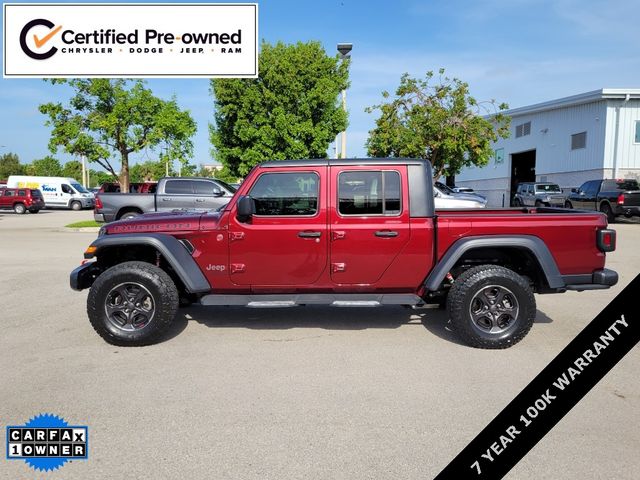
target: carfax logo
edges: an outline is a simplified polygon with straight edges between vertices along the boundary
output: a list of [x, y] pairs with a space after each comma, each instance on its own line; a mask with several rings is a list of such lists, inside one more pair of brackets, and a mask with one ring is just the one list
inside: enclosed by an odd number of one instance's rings
[[41, 414], [31, 419], [22, 426], [6, 426], [7, 442], [6, 454], [8, 460], [23, 460], [35, 470], [48, 471], [57, 469], [64, 465], [67, 461], [84, 459], [88, 459], [88, 426], [70, 426], [63, 418], [49, 414]]

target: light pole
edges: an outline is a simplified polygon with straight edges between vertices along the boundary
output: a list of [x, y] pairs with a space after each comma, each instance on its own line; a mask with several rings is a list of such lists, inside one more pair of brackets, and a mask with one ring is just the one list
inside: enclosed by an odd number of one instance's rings
[[[340, 55], [340, 59], [343, 61], [351, 57], [350, 53], [352, 49], [353, 45], [350, 43], [340, 43], [337, 45], [337, 49]], [[346, 127], [342, 134], [342, 139], [341, 152], [340, 157], [344, 159], [346, 156]], [[343, 110], [347, 113], [346, 98], [346, 88], [342, 90], [342, 102]], [[337, 146], [336, 149], [337, 152]]]

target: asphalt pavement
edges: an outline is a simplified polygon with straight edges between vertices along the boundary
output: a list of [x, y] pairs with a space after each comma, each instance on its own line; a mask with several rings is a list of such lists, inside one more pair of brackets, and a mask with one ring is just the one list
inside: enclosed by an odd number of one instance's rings
[[[37, 215], [0, 212], [0, 293], [2, 301], [2, 331], [0, 339], [0, 424], [21, 424], [40, 412], [62, 415], [70, 424], [89, 426], [89, 460], [75, 461], [48, 475], [34, 473], [23, 461], [0, 461], [0, 478], [96, 479], [101, 478], [280, 479], [432, 479], [507, 403], [513, 399], [640, 270], [640, 221], [625, 221], [614, 226], [618, 232], [618, 250], [608, 256], [607, 266], [620, 272], [620, 283], [610, 290], [537, 296], [538, 316], [530, 335], [513, 348], [497, 351], [476, 350], [460, 344], [447, 327], [443, 310], [414, 311], [400, 307], [339, 309], [324, 307], [261, 310], [230, 307], [190, 307], [181, 311], [169, 338], [159, 345], [141, 348], [119, 348], [106, 344], [90, 327], [85, 311], [86, 293], [70, 291], [68, 276], [96, 234], [65, 231], [64, 224], [92, 218], [92, 212], [43, 211]], [[506, 477], [516, 479], [636, 479], [640, 477], [640, 416], [639, 349], [634, 348]]]

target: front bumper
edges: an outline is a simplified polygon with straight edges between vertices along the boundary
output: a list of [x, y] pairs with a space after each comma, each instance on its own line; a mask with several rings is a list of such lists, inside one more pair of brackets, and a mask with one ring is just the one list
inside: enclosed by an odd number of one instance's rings
[[597, 270], [590, 275], [568, 275], [563, 277], [566, 284], [565, 289], [570, 290], [582, 291], [584, 290], [607, 289], [617, 284], [618, 280], [618, 273], [612, 270], [604, 268], [605, 269]]
[[92, 287], [91, 286], [100, 273], [100, 269], [95, 261], [83, 264], [73, 270], [70, 275], [70, 288], [77, 291]]

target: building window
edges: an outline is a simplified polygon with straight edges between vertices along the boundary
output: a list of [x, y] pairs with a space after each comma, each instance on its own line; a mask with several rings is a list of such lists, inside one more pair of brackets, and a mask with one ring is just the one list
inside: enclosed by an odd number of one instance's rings
[[640, 143], [640, 120], [639, 120], [635, 122], [635, 143]]
[[575, 134], [571, 135], [571, 150], [586, 148], [586, 136], [587, 132], [582, 132]]
[[524, 136], [530, 135], [531, 129], [531, 121], [517, 125], [515, 130], [516, 134], [516, 138], [518, 138]]

